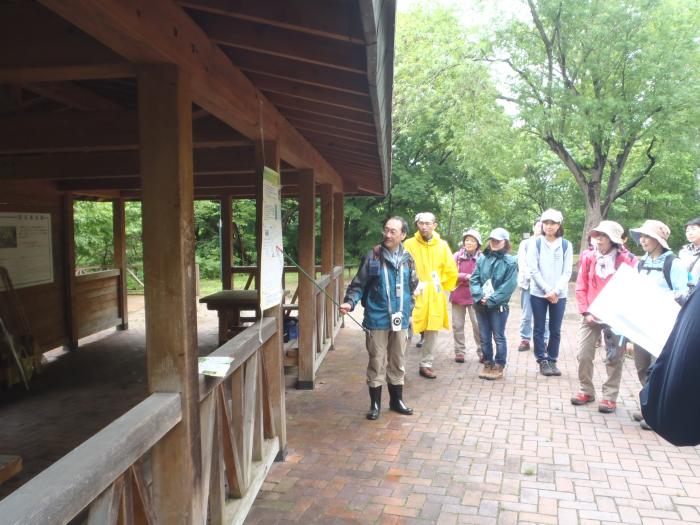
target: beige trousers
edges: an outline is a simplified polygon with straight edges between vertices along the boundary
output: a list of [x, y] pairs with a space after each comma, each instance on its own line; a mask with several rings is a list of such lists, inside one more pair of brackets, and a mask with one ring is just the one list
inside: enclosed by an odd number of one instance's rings
[[421, 360], [419, 366], [422, 368], [432, 368], [433, 364], [434, 352], [437, 343], [438, 331], [434, 330], [427, 330], [423, 333], [424, 339], [421, 355]]
[[403, 385], [405, 373], [405, 351], [407, 343], [407, 329], [398, 331], [384, 330], [372, 330], [366, 334], [366, 343], [369, 359], [367, 370], [367, 386], [372, 387], [382, 386], [386, 381], [393, 385]]
[[465, 324], [466, 314], [468, 313], [471, 325], [473, 338], [475, 345], [475, 350], [478, 356], [481, 357], [481, 340], [479, 328], [473, 305], [466, 305], [452, 304], [452, 323], [454, 343], [454, 350], [455, 354], [465, 354]]
[[[595, 389], [592, 381], [594, 368], [593, 363], [596, 351], [596, 343], [600, 337], [603, 330], [602, 325], [590, 325], [582, 319], [579, 332], [578, 346], [579, 350], [577, 355], [578, 363], [578, 374], [581, 392], [595, 397]], [[603, 385], [603, 399], [616, 402], [619, 391], [625, 355], [624, 351], [620, 350], [614, 360], [605, 362], [607, 378]], [[613, 336], [612, 344], [619, 344], [619, 337]]]
[[635, 365], [639, 380], [642, 386], [645, 386], [647, 381], [649, 368], [655, 363], [656, 357], [638, 345], [634, 344], [634, 357]]

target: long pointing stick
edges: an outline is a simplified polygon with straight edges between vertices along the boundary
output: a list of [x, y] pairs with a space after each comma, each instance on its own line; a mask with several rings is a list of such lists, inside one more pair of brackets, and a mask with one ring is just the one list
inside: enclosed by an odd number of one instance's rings
[[[312, 277], [291, 258], [282, 247], [276, 245], [276, 249], [284, 255], [287, 259], [328, 298], [333, 304], [340, 308], [340, 306], [332, 296], [327, 293], [325, 289], [318, 285], [313, 277]], [[353, 317], [348, 313], [347, 316], [365, 332], [369, 332], [366, 328]]]

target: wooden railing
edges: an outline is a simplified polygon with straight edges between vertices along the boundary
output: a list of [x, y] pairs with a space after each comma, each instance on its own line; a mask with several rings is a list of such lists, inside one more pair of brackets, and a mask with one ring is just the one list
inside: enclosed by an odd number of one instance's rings
[[72, 299], [72, 309], [76, 325], [77, 337], [82, 338], [102, 330], [120, 325], [123, 321], [120, 315], [120, 269], [112, 269], [89, 273], [85, 273], [74, 277], [74, 295]]
[[[161, 523], [153, 504], [150, 450], [181, 421], [181, 401], [178, 393], [158, 393], [150, 396], [0, 502], [0, 522], [4, 525], [47, 525], [64, 524], [76, 518], [88, 524], [121, 523]], [[274, 318], [264, 318], [210, 354], [235, 358], [226, 378], [199, 377], [202, 465], [201, 487], [193, 487], [192, 494], [202, 497], [197, 507], [203, 513], [193, 521], [197, 523], [242, 523], [280, 447], [275, 421], [280, 409], [270, 396], [270, 383], [276, 379], [269, 363], [272, 352], [279, 351], [273, 343], [278, 324]]]

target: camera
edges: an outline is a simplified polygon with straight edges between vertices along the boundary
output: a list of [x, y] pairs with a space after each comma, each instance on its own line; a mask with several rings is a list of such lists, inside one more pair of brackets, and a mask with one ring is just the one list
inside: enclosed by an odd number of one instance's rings
[[402, 329], [402, 325], [403, 317], [402, 312], [397, 312], [392, 314], [391, 315], [391, 330], [394, 331], [399, 331]]

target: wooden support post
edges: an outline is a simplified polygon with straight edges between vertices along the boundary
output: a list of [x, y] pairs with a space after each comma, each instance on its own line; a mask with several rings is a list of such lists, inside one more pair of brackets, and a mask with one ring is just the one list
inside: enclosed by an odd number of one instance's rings
[[221, 273], [222, 279], [222, 290], [228, 290], [232, 289], [232, 196], [229, 194], [222, 197], [220, 204], [221, 228], [220, 244], [221, 250], [221, 261], [222, 269]]
[[[321, 246], [321, 268], [322, 274], [332, 274], [333, 267], [334, 245], [333, 232], [334, 234], [333, 213], [333, 187], [327, 183], [320, 186], [321, 210], [321, 234], [320, 238]], [[333, 331], [333, 321], [332, 319], [334, 306], [331, 301], [325, 300], [326, 307], [325, 318], [326, 322], [325, 331], [326, 335], [325, 339], [332, 339]], [[330, 288], [326, 291], [332, 296], [332, 291]]]
[[[267, 371], [268, 389], [272, 406], [271, 408], [279, 439], [279, 451], [275, 461], [284, 461], [287, 455], [286, 414], [284, 380], [283, 319], [282, 307], [281, 303], [262, 312], [263, 317], [271, 317], [275, 319], [277, 326], [277, 332], [263, 345], [262, 353]], [[280, 160], [278, 143], [271, 141], [257, 141], [255, 145], [256, 171], [256, 238], [257, 253], [256, 286], [260, 295], [260, 273], [263, 233], [262, 184], [263, 168], [266, 166], [280, 173]]]
[[[315, 335], [316, 329], [316, 291], [314, 283], [299, 272], [298, 290], [299, 318], [298, 378], [297, 383], [297, 389], [313, 389], [315, 373], [316, 339]], [[310, 170], [301, 170], [299, 174], [299, 219], [298, 242], [299, 264], [304, 271], [315, 279], [315, 237], [316, 205], [314, 171]]]
[[123, 198], [113, 199], [113, 231], [114, 253], [113, 263], [114, 267], [120, 270], [118, 289], [118, 310], [121, 321], [117, 328], [119, 330], [124, 330], [128, 329], [128, 305], [127, 282], [126, 232], [125, 217], [125, 203]]
[[[334, 266], [339, 266], [344, 269], [344, 223], [345, 219], [344, 214], [344, 194], [340, 193], [334, 193], [333, 197], [334, 211], [333, 215], [334, 233]], [[344, 272], [341, 272], [337, 279], [336, 287], [337, 292], [336, 299], [341, 304], [345, 292], [344, 283]], [[336, 322], [336, 317], [334, 317], [334, 326]]]
[[199, 523], [203, 514], [201, 448], [197, 359], [197, 324], [195, 290], [193, 179], [191, 101], [188, 78], [174, 64], [140, 65], [138, 73], [138, 96], [141, 175], [142, 179], [146, 337], [149, 392], [179, 392], [182, 400], [182, 421], [153, 448], [152, 462], [153, 476], [153, 498], [158, 521], [162, 523], [187, 524]]
[[74, 304], [75, 296], [75, 263], [74, 198], [72, 194], [66, 194], [63, 199], [64, 245], [65, 317], [66, 343], [64, 346], [68, 351], [74, 351], [78, 349], [78, 321], [75, 314], [75, 308]]

